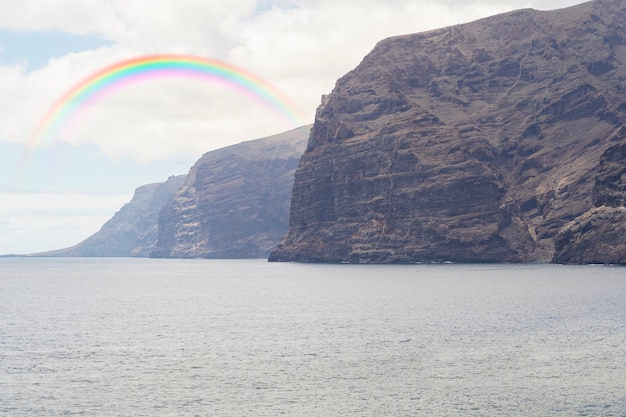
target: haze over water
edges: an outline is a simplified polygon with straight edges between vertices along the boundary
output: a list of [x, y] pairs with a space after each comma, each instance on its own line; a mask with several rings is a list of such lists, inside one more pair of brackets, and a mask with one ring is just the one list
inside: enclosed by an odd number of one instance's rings
[[626, 416], [626, 268], [540, 265], [325, 265], [271, 264], [262, 260], [242, 261], [115, 259], [0, 259], [0, 415], [181, 416]]

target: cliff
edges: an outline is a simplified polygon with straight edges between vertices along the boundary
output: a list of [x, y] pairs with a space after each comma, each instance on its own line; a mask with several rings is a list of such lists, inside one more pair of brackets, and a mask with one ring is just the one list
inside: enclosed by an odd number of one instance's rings
[[623, 140], [626, 136], [626, 128], [622, 128], [618, 134], [612, 140], [619, 143], [608, 148], [601, 156], [598, 171], [595, 175], [595, 183], [592, 191], [593, 207], [572, 221], [566, 224], [555, 239], [555, 256], [553, 260], [558, 263], [573, 263], [577, 264], [598, 263], [626, 264], [626, 144]]
[[311, 126], [306, 126], [282, 134], [246, 142], [206, 153], [191, 169], [183, 186], [163, 208], [160, 214], [158, 240], [150, 257], [195, 258], [265, 258], [288, 229], [289, 207], [294, 173], [300, 157], [304, 150]]
[[270, 256], [270, 261], [335, 262], [562, 262], [567, 263], [626, 262], [625, 235], [626, 229], [624, 167], [626, 143], [622, 128], [626, 118], [626, 0], [597, 0], [557, 11], [518, 10], [467, 24], [416, 34], [382, 40], [357, 68], [341, 78], [319, 107], [308, 144], [295, 175], [288, 232]]
[[105, 223], [99, 231], [82, 242], [72, 247], [48, 252], [35, 254], [34, 256], [67, 257], [148, 257], [155, 245], [157, 240], [158, 218], [161, 208], [181, 186], [185, 179], [184, 175], [170, 177], [166, 182], [145, 185], [137, 188], [131, 201], [122, 207], [110, 220]]

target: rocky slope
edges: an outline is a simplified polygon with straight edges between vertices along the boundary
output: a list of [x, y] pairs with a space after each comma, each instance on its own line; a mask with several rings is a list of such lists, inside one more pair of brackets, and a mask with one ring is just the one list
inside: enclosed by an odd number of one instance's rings
[[626, 143], [624, 139], [626, 135], [626, 128], [622, 128], [614, 140], [619, 143], [608, 148], [601, 156], [598, 172], [595, 176], [595, 183], [592, 191], [593, 207], [566, 225], [557, 236], [555, 240], [556, 249], [554, 261], [558, 263], [603, 263], [626, 264]]
[[357, 68], [343, 77], [320, 105], [306, 150], [295, 175], [288, 233], [269, 257], [274, 261], [335, 262], [599, 262], [626, 263], [625, 234], [626, 230], [624, 164], [626, 141], [622, 128], [626, 118], [626, 0], [597, 0], [557, 11], [519, 10], [467, 24], [416, 34], [382, 40]]
[[294, 172], [305, 147], [311, 126], [306, 126], [295, 130], [267, 138], [242, 143], [207, 153], [192, 167], [183, 186], [163, 208], [160, 215], [158, 242], [150, 257], [202, 258], [253, 258], [266, 257], [288, 229], [289, 207]]
[[158, 219], [161, 208], [182, 185], [185, 179], [185, 175], [171, 176], [166, 182], [145, 185], [137, 188], [131, 201], [125, 205], [96, 233], [82, 242], [72, 247], [38, 254], [34, 256], [81, 257], [148, 257], [155, 245], [157, 240]]

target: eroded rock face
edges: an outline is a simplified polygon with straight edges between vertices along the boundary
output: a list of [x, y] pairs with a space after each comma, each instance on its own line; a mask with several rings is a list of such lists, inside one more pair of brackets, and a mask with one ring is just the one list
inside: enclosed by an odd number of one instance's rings
[[265, 258], [288, 229], [289, 204], [294, 173], [305, 147], [311, 126], [306, 126], [295, 130], [267, 138], [250, 141], [206, 153], [191, 169], [183, 186], [163, 208], [160, 215], [158, 242], [150, 257], [193, 258]]
[[154, 248], [157, 240], [157, 236], [159, 212], [164, 205], [184, 183], [185, 175], [170, 176], [165, 182], [145, 185], [137, 188], [131, 201], [123, 206], [110, 220], [106, 222], [98, 232], [73, 247], [37, 254], [35, 256], [66, 257], [147, 257]]
[[[418, 34], [390, 38], [379, 43], [357, 68], [340, 79], [318, 109], [308, 145], [294, 178], [289, 231], [269, 259], [275, 261], [332, 262], [540, 262], [559, 261], [564, 243], [555, 250], [555, 236], [573, 220], [603, 206], [618, 209], [622, 189], [612, 179], [624, 166], [619, 157], [609, 160], [605, 152], [625, 141], [619, 133], [626, 117], [626, 1], [598, 0], [562, 10], [547, 12], [520, 10], [471, 23]], [[624, 219], [616, 214], [612, 217], [619, 225]], [[570, 256], [566, 262], [579, 262]]]
[[612, 141], [619, 143], [609, 147], [600, 158], [599, 170], [595, 178], [595, 184], [592, 191], [594, 207], [579, 216], [562, 229], [555, 239], [555, 253], [553, 261], [557, 263], [601, 263], [626, 264], [626, 143], [624, 139], [626, 135], [626, 128], [622, 128]]

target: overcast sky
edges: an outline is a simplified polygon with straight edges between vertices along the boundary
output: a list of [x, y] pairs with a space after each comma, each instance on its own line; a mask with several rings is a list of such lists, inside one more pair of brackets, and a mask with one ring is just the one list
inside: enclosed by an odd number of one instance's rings
[[[56, 100], [77, 82], [97, 70], [122, 59], [153, 53], [177, 53], [198, 55], [227, 62], [257, 74], [283, 92], [296, 104], [305, 123], [311, 123], [322, 95], [329, 93], [339, 77], [355, 67], [378, 41], [389, 36], [412, 33], [465, 22], [511, 10], [530, 7], [542, 10], [561, 8], [583, 2], [579, 0], [265, 0], [0, 0], [0, 193], [0, 254], [37, 252], [71, 246], [97, 231], [132, 195], [135, 188], [146, 183], [164, 181], [169, 175], [185, 173], [204, 152], [239, 142], [271, 135], [297, 127], [274, 115], [268, 109], [234, 91], [212, 83], [187, 80], [156, 80], [122, 89], [89, 108], [66, 135], [54, 139], [44, 147], [31, 149], [26, 146], [39, 121]], [[18, 164], [27, 155], [26, 169], [18, 175]]]

